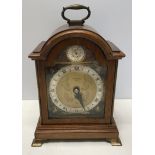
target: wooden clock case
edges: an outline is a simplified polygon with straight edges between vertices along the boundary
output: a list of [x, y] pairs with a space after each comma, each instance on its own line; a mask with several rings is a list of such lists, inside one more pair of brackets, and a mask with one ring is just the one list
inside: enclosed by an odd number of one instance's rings
[[[36, 129], [35, 133], [35, 137], [33, 141], [32, 146], [41, 146], [43, 142], [45, 142], [48, 140], [94, 140], [105, 140], [111, 142], [112, 145], [121, 145], [121, 142], [119, 138], [119, 133], [115, 121], [113, 117], [113, 113], [115, 90], [117, 72], [118, 60], [126, 55], [121, 51], [111, 42], [107, 41], [91, 28], [87, 26], [72, 26], [64, 25], [55, 31], [51, 37], [46, 41], [42, 41], [34, 50], [28, 57], [35, 61], [37, 82], [38, 86], [39, 101], [40, 111], [40, 115]], [[52, 119], [48, 118], [48, 108], [47, 93], [45, 75], [45, 71], [46, 67], [53, 66], [58, 57], [63, 49], [66, 47], [74, 44], [83, 46], [91, 50], [94, 54], [97, 60], [100, 65], [105, 64], [107, 65], [106, 91], [105, 98], [105, 112], [104, 118], [84, 118], [80, 119], [78, 118], [74, 118]]]

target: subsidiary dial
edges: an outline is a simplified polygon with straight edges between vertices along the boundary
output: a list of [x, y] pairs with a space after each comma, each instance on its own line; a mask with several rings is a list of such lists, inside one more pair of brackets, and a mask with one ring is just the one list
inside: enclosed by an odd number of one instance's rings
[[85, 51], [84, 50], [81, 46], [75, 45], [73, 46], [72, 46], [67, 49], [67, 53], [65, 54], [67, 54], [67, 58], [71, 61], [74, 62], [78, 62], [83, 61], [85, 57]]

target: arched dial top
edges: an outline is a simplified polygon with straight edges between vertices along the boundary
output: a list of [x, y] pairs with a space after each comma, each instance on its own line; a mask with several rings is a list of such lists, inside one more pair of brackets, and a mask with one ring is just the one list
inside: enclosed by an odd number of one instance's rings
[[89, 67], [81, 65], [70, 65], [60, 69], [55, 75], [51, 78], [49, 88], [49, 94], [52, 101], [55, 105], [55, 106], [63, 111], [71, 113], [86, 113], [98, 105], [98, 104], [101, 100], [103, 96], [104, 88], [103, 90], [104, 84], [96, 71]]

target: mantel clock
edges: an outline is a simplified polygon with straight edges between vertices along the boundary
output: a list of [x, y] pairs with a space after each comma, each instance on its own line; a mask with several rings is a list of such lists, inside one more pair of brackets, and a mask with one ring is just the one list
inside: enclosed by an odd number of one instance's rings
[[[62, 13], [63, 19], [67, 20], [68, 25], [65, 25], [57, 29], [47, 41], [42, 41], [28, 57], [35, 61], [38, 88], [40, 111], [40, 117], [36, 128], [35, 135], [32, 146], [41, 146], [42, 143], [48, 140], [90, 140], [103, 140], [108, 141], [113, 145], [121, 145], [121, 142], [119, 138], [119, 133], [114, 120], [113, 116], [114, 98], [117, 72], [118, 60], [126, 55], [121, 51], [111, 42], [107, 41], [89, 26], [84, 26], [84, 22], [89, 17], [91, 13], [89, 8], [81, 5], [71, 5], [73, 6], [64, 7]], [[69, 9], [75, 10], [80, 9], [86, 9], [88, 13], [86, 17], [80, 20], [70, 20], [65, 15], [65, 11]]]

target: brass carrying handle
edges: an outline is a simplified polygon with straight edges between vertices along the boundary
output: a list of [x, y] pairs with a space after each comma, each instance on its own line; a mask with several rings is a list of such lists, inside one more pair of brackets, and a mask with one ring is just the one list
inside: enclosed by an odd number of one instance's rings
[[[72, 5], [65, 7], [64, 6], [61, 14], [63, 19], [66, 20], [70, 27], [71, 26], [79, 25], [82, 26], [84, 24], [85, 20], [89, 18], [91, 14], [91, 12], [89, 8], [90, 7], [82, 6], [84, 5], [74, 4], [76, 5]], [[65, 11], [70, 9], [71, 10], [77, 10], [86, 9], [88, 13], [86, 17], [85, 17], [80, 20], [71, 20], [66, 17], [65, 16]]]

